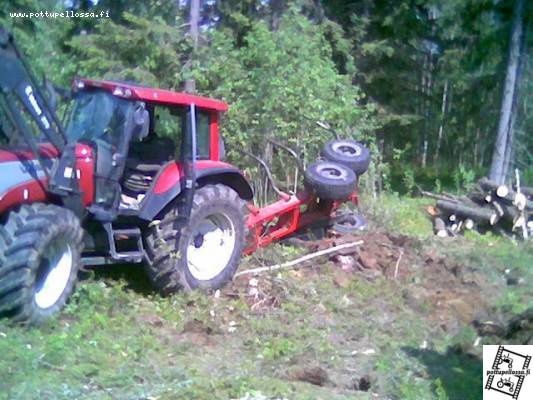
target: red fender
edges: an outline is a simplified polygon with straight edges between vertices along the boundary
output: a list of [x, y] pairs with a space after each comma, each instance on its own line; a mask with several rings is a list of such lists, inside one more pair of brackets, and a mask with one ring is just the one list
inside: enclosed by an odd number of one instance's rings
[[[164, 165], [155, 178], [151, 189], [142, 201], [139, 216], [141, 218], [150, 221], [154, 218], [172, 201], [181, 193], [184, 180], [184, 171], [182, 165], [174, 160]], [[236, 167], [225, 162], [208, 160], [198, 160], [196, 164], [197, 172], [197, 183], [201, 186], [210, 183], [222, 183], [232, 188], [245, 200], [251, 200], [253, 197], [253, 192], [249, 184], [244, 177], [242, 172]]]

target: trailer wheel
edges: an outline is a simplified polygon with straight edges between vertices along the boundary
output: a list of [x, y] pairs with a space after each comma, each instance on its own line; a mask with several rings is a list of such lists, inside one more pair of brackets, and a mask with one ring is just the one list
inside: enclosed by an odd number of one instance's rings
[[167, 209], [159, 222], [150, 228], [145, 238], [147, 254], [150, 261], [146, 266], [149, 277], [155, 286], [164, 294], [170, 294], [180, 289], [191, 290], [199, 288], [206, 289], [218, 289], [231, 280], [238, 267], [246, 237], [245, 216], [245, 203], [233, 189], [221, 184], [208, 185], [196, 190], [189, 224], [181, 229], [177, 228], [178, 207], [172, 206]]
[[334, 223], [331, 228], [334, 231], [340, 234], [356, 234], [360, 233], [366, 229], [367, 225], [365, 218], [361, 215], [355, 212], [351, 212], [341, 215], [335, 219]]
[[307, 187], [314, 191], [318, 197], [327, 200], [344, 200], [349, 197], [351, 193], [355, 190], [357, 179], [355, 173], [347, 167], [339, 163], [327, 161], [319, 161], [309, 165], [305, 172], [305, 183]]
[[367, 171], [370, 161], [370, 152], [365, 146], [358, 142], [353, 140], [334, 140], [326, 143], [322, 151], [322, 156], [331, 161], [340, 163], [352, 169], [357, 175], [361, 175]]
[[0, 230], [0, 315], [11, 317], [16, 322], [28, 324], [39, 324], [59, 312], [63, 307], [74, 288], [81, 257], [83, 232], [79, 220], [70, 210], [53, 205], [34, 204], [22, 206], [18, 212], [11, 212], [5, 224]]

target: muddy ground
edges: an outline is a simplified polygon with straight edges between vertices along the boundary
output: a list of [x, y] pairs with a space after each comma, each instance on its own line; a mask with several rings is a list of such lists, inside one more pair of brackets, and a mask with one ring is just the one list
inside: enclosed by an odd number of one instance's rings
[[245, 259], [238, 271], [281, 263], [336, 245], [363, 240], [362, 245], [304, 263], [295, 268], [240, 276], [220, 291], [211, 294], [193, 293], [161, 298], [151, 289], [141, 268], [126, 266], [87, 273], [66, 311], [49, 325], [32, 331], [0, 321], [0, 377], [0, 399], [66, 398], [117, 399], [435, 399], [476, 399], [482, 396], [482, 344], [533, 343], [532, 272], [533, 254], [531, 246], [506, 242], [494, 237], [453, 238], [439, 239], [429, 236], [408, 236], [391, 231], [374, 221], [367, 232], [354, 236], [333, 236], [313, 241], [292, 241], [290, 246], [274, 245]]

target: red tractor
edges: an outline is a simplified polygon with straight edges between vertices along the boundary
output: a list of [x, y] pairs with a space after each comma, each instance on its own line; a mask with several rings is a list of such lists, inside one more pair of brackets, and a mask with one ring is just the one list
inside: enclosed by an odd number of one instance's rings
[[[0, 133], [7, 137], [9, 147], [0, 148], [0, 314], [19, 322], [33, 324], [41, 322], [60, 311], [73, 291], [79, 267], [120, 263], [144, 263], [149, 280], [164, 294], [199, 288], [217, 289], [232, 279], [242, 255], [311, 227], [328, 226], [335, 222], [335, 212], [341, 203], [350, 200], [357, 203], [356, 176], [367, 169], [370, 157], [365, 147], [350, 140], [334, 140], [324, 147], [323, 160], [309, 165], [304, 172], [306, 190], [293, 194], [284, 193], [271, 181], [279, 196], [278, 201], [264, 208], [254, 206], [251, 186], [238, 168], [224, 161], [224, 145], [219, 133], [219, 116], [229, 108], [224, 102], [213, 99], [119, 82], [77, 79], [73, 83], [70, 111], [64, 129], [56, 114], [52, 98], [40, 88], [8, 32], [0, 29]], [[337, 224], [342, 229], [359, 226], [359, 220], [351, 218]], [[291, 149], [276, 143], [279, 148], [297, 156]], [[261, 159], [256, 159], [271, 177], [269, 169]]]

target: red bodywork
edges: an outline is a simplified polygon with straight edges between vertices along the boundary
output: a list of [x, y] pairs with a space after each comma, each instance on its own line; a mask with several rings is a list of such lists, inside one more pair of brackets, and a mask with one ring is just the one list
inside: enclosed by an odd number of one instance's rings
[[83, 193], [83, 204], [86, 206], [90, 205], [94, 199], [94, 178], [95, 162], [93, 150], [90, 146], [83, 144], [76, 144], [76, 163], [79, 180], [80, 191]]
[[[275, 241], [285, 238], [299, 230], [321, 220], [329, 220], [342, 202], [318, 200], [311, 192], [303, 191], [293, 195], [281, 194], [279, 200], [263, 208], [254, 207], [253, 202], [248, 203], [249, 214], [246, 225], [251, 233], [245, 249], [245, 254], [250, 254], [260, 247], [264, 247]], [[196, 164], [198, 175], [202, 177], [215, 176], [223, 174], [241, 174], [239, 170], [230, 164], [220, 161], [219, 136], [219, 113], [227, 111], [228, 105], [224, 102], [204, 97], [158, 89], [148, 88], [116, 82], [81, 79], [74, 82], [76, 88], [94, 87], [108, 91], [118, 97], [170, 106], [188, 106], [193, 105], [210, 113], [210, 160], [198, 160]], [[33, 154], [26, 150], [11, 150], [7, 151], [0, 149], [0, 163], [11, 163], [10, 168], [21, 176], [20, 182], [15, 179], [7, 180], [3, 188], [0, 184], [0, 214], [22, 203], [44, 202], [51, 200], [47, 188], [47, 178], [41, 174], [33, 179], [28, 178], [27, 173], [18, 171], [19, 163], [22, 169], [24, 163], [35, 159]], [[76, 144], [76, 173], [79, 178], [80, 190], [83, 194], [83, 204], [88, 207], [94, 201], [95, 183], [95, 155], [92, 148], [85, 144]], [[183, 169], [178, 162], [168, 162], [161, 170], [152, 186], [151, 192], [156, 196], [169, 197], [174, 193], [178, 194], [184, 174]], [[59, 153], [52, 145], [40, 145], [40, 156], [45, 159], [58, 159]], [[354, 191], [349, 200], [357, 205], [357, 195]]]
[[[163, 168], [152, 190], [157, 194], [163, 193], [169, 190], [174, 186], [180, 183], [181, 180], [184, 176], [184, 170], [178, 162], [169, 162]], [[206, 170], [218, 170], [235, 169], [235, 167], [230, 164], [221, 161], [205, 160], [198, 160], [196, 163], [196, 167], [199, 172]]]
[[[0, 214], [20, 204], [50, 201], [50, 195], [47, 191], [48, 183], [48, 179], [42, 172], [35, 176], [28, 175], [24, 170], [24, 165], [36, 160], [32, 152], [26, 149], [16, 149], [8, 150], [0, 149], [0, 172], [4, 171], [3, 167], [9, 163], [15, 167], [15, 173], [21, 175], [19, 179], [15, 179], [13, 184], [4, 188], [0, 187]], [[86, 207], [93, 202], [94, 196], [94, 157], [92, 148], [84, 144], [76, 144], [76, 173], [79, 178], [80, 191], [83, 193], [83, 203]], [[56, 160], [59, 156], [59, 152], [55, 147], [49, 144], [41, 144], [39, 147], [41, 157], [46, 160]], [[5, 176], [4, 181], [9, 177]]]
[[[288, 237], [297, 231], [321, 220], [329, 220], [342, 202], [336, 201], [320, 201], [312, 194], [306, 191], [302, 191], [294, 195], [289, 195], [285, 194], [277, 201], [263, 208], [258, 208], [252, 205], [247, 205], [250, 212], [247, 223], [251, 236], [244, 253], [248, 255], [258, 250], [256, 248], [265, 247], [275, 241]], [[358, 201], [358, 195], [354, 192], [348, 200], [357, 205]]]
[[228, 106], [225, 102], [205, 97], [159, 89], [150, 88], [123, 83], [110, 81], [99, 80], [79, 79], [73, 83], [79, 87], [80, 85], [104, 89], [112, 93], [116, 96], [134, 100], [144, 101], [150, 103], [155, 103], [173, 106], [189, 106], [193, 104], [197, 107], [218, 112], [224, 112], [228, 110]]

